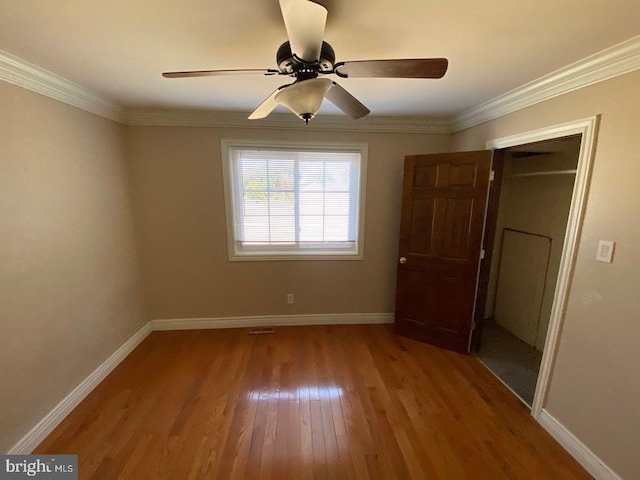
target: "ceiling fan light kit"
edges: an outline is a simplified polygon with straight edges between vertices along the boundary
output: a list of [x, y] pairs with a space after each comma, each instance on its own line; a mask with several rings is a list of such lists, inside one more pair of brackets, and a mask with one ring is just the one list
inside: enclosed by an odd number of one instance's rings
[[280, 90], [275, 97], [276, 102], [288, 108], [308, 124], [310, 119], [313, 118], [318, 111], [327, 92], [332, 86], [333, 82], [327, 78], [313, 78], [308, 80], [297, 82], [287, 88]]
[[354, 120], [370, 114], [370, 110], [336, 82], [319, 76], [333, 74], [341, 78], [409, 78], [432, 79], [442, 78], [447, 70], [449, 61], [443, 58], [372, 60], [341, 62], [335, 63], [335, 51], [328, 43], [323, 41], [324, 31], [328, 12], [325, 7], [310, 0], [279, 0], [280, 6], [289, 40], [280, 46], [276, 55], [278, 69], [211, 70], [166, 72], [162, 74], [165, 78], [181, 78], [243, 74], [282, 75], [296, 78], [293, 83], [281, 86], [262, 102], [248, 118], [252, 120], [266, 117], [279, 105], [284, 105], [308, 124], [310, 119], [316, 115], [325, 97]]

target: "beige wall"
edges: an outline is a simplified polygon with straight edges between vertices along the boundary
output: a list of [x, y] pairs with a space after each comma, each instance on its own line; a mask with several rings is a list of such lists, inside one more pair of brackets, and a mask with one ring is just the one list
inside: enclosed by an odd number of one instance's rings
[[[624, 479], [639, 478], [640, 466], [640, 295], [640, 253], [638, 246], [640, 235], [640, 189], [637, 184], [640, 173], [640, 72], [634, 72], [533, 106], [454, 135], [454, 147], [458, 150], [484, 149], [485, 141], [585, 117], [601, 114], [597, 148], [577, 259], [556, 361], [545, 408], [581, 441]], [[597, 242], [601, 239], [617, 241], [614, 263], [608, 264], [595, 261]]]
[[[450, 147], [450, 137], [441, 135], [340, 133], [305, 131], [303, 127], [294, 131], [280, 130], [168, 127], [130, 127], [128, 133], [135, 210], [143, 256], [143, 268], [151, 319], [270, 315], [353, 313], [386, 313], [394, 310], [396, 261], [403, 164], [403, 156], [410, 154], [447, 151]], [[220, 142], [221, 138], [355, 142], [367, 142], [369, 148], [367, 174], [364, 261], [304, 261], [228, 262], [228, 256]], [[295, 294], [295, 304], [286, 305], [286, 293]]]
[[0, 81], [0, 327], [0, 452], [6, 452], [61, 400], [142, 326], [145, 320], [140, 301], [138, 261], [135, 249], [131, 207], [124, 161], [124, 127], [104, 119], [21, 88]]

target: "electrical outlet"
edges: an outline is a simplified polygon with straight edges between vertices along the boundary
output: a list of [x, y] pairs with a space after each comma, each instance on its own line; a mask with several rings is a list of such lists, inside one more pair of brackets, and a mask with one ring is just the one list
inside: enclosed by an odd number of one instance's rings
[[290, 293], [288, 294], [287, 295], [287, 304], [293, 304], [294, 302], [294, 294]]

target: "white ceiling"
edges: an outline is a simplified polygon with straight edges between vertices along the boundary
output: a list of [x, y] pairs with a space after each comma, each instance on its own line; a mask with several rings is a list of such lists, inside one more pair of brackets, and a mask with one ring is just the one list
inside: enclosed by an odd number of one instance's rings
[[[250, 112], [278, 86], [287, 83], [288, 78], [253, 76], [163, 79], [160, 72], [174, 70], [250, 68], [276, 68], [275, 51], [287, 39], [277, 0], [23, 0], [0, 0], [0, 50], [13, 54], [83, 86], [123, 106], [135, 108], [171, 108]], [[334, 79], [370, 108], [374, 116], [416, 116], [446, 119], [567, 65], [640, 34], [640, 0], [487, 0], [480, 2], [457, 0], [439, 1], [417, 0], [317, 0], [329, 9], [325, 38], [336, 50], [337, 61], [421, 57], [448, 57], [451, 66], [442, 80], [390, 79]], [[320, 113], [340, 112], [326, 100]]]

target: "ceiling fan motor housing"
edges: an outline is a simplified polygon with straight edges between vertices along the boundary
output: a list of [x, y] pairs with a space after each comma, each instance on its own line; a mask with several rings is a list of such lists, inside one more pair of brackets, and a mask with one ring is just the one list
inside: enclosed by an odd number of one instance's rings
[[301, 71], [316, 73], [311, 77], [316, 77], [318, 73], [332, 73], [335, 62], [335, 53], [333, 49], [328, 43], [323, 41], [319, 61], [311, 63], [305, 62], [294, 56], [291, 50], [290, 44], [287, 40], [278, 49], [276, 56], [277, 66], [282, 73], [295, 75]]

